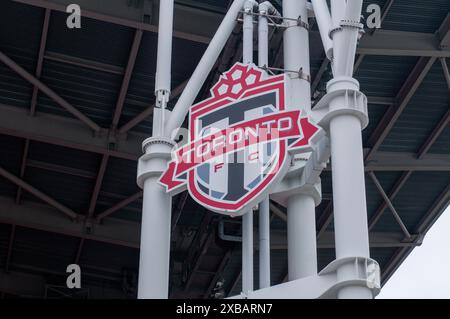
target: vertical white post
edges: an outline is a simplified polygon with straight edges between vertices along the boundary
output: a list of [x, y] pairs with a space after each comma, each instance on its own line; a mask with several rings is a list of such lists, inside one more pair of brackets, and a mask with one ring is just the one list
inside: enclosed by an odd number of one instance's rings
[[[259, 287], [260, 289], [269, 287], [271, 283], [270, 260], [270, 214], [269, 197], [267, 197], [259, 204]], [[269, 37], [268, 18], [264, 15], [269, 14], [269, 10], [274, 11], [270, 3], [264, 2], [259, 5], [258, 38], [258, 65], [261, 67], [268, 66], [268, 58]]]
[[[308, 30], [298, 25], [296, 21], [290, 20], [284, 20], [288, 26], [284, 32], [284, 68], [291, 71], [298, 71], [302, 69], [303, 73], [309, 75], [310, 73], [309, 48], [309, 39]], [[297, 73], [292, 72], [287, 74], [291, 77], [291, 89], [287, 107], [291, 109], [300, 109], [311, 110], [311, 102], [310, 83], [303, 79], [301, 79]], [[300, 16], [303, 22], [308, 22], [307, 17], [307, 11], [306, 0], [283, 0], [283, 13], [284, 17], [297, 20]]]
[[140, 259], [139, 268], [138, 299], [168, 299], [169, 267], [170, 241], [171, 211], [171, 198], [158, 183], [159, 176], [154, 176], [146, 179], [144, 183], [143, 209], [142, 211], [141, 234]]
[[[253, 290], [253, 282], [254, 278], [253, 269], [253, 211], [251, 210], [242, 216], [242, 291], [245, 295]], [[246, 0], [244, 6], [243, 39], [243, 63], [249, 64], [253, 62], [253, 9], [256, 3], [251, 0]]]
[[270, 215], [269, 198], [267, 197], [260, 203], [259, 208], [259, 287], [260, 289], [269, 287], [271, 283], [270, 262]]
[[314, 198], [309, 195], [297, 194], [288, 199], [287, 213], [288, 249], [288, 279], [293, 280], [317, 274], [317, 255], [316, 238], [315, 215], [315, 205]]
[[162, 93], [170, 93], [171, 85], [171, 67], [172, 45], [173, 23], [174, 0], [167, 0], [161, 3], [159, 15], [158, 41], [157, 54], [157, 62], [155, 78], [155, 94]]
[[[360, 119], [352, 115], [341, 115], [332, 119], [330, 123], [332, 171], [333, 197], [336, 259], [355, 256], [362, 257], [369, 257], [369, 247], [365, 189], [362, 144]], [[366, 287], [347, 287], [339, 290], [338, 298], [372, 298], [372, 292]], [[354, 273], [353, 265], [345, 265], [338, 270], [338, 277], [344, 279]]]
[[268, 66], [268, 48], [269, 44], [268, 39], [268, 31], [269, 33], [268, 24], [268, 20], [265, 14], [268, 14], [267, 9], [261, 3], [259, 6], [259, 13], [260, 15], [258, 19], [258, 65], [261, 67]]
[[[145, 141], [143, 145], [146, 154], [139, 159], [138, 170], [138, 183], [143, 189], [143, 203], [141, 229], [140, 258], [138, 288], [138, 299], [154, 298], [163, 299], [168, 298], [170, 243], [171, 215], [171, 198], [166, 192], [163, 187], [158, 184], [158, 179], [165, 168], [170, 157], [170, 143], [160, 141], [164, 134], [165, 108], [169, 99], [170, 92], [172, 45], [174, 0], [165, 0], [160, 3], [158, 46], [156, 83], [155, 84], [156, 104], [159, 109], [155, 111], [152, 146], [147, 148]], [[159, 149], [153, 155], [152, 148]]]
[[[332, 168], [333, 199], [336, 258], [356, 257], [369, 258], [370, 254], [369, 249], [364, 170], [362, 137], [361, 132], [361, 120], [352, 112], [338, 114], [330, 119], [330, 137]], [[334, 50], [334, 79], [329, 82], [327, 86], [328, 92], [346, 89], [350, 91], [359, 91], [359, 84], [352, 77], [356, 46], [359, 28], [344, 26], [333, 34]], [[362, 0], [347, 1], [346, 6], [338, 6], [337, 2], [332, 9], [333, 20], [335, 24], [343, 20], [354, 24], [359, 23], [362, 5]], [[341, 289], [338, 293], [338, 298], [372, 298], [372, 292], [368, 287], [356, 286], [349, 286]], [[337, 273], [339, 280], [354, 278], [355, 268], [354, 264], [344, 264], [338, 268]], [[331, 110], [347, 105], [347, 98], [343, 96], [332, 100], [329, 106]]]
[[332, 60], [333, 54], [333, 44], [329, 34], [332, 28], [332, 22], [330, 12], [326, 0], [310, 0], [313, 6], [314, 12], [320, 33], [325, 53], [329, 60]]
[[247, 0], [244, 4], [244, 8], [243, 27], [243, 63], [248, 64], [253, 63], [253, 32], [254, 28], [253, 21], [253, 7], [255, 6], [255, 2], [251, 0]]
[[[315, 222], [315, 204], [312, 196], [305, 194], [295, 194], [288, 201], [287, 207], [288, 225], [288, 256], [289, 280], [299, 279], [300, 278], [317, 274], [317, 262]], [[309, 41], [308, 30], [301, 26], [297, 25], [296, 21], [286, 20], [289, 26], [284, 33], [284, 55], [285, 69], [295, 71], [302, 69], [303, 74], [310, 75], [309, 52]], [[303, 109], [309, 111], [311, 107], [310, 82], [299, 77], [298, 73], [289, 73], [291, 80], [291, 84], [289, 96], [287, 100], [287, 109]], [[283, 17], [297, 20], [300, 16], [302, 22], [307, 22], [307, 0], [283, 0]]]
[[254, 281], [253, 260], [253, 248], [254, 250], [253, 241], [253, 211], [250, 211], [242, 216], [242, 293], [246, 294], [252, 291], [254, 286], [253, 281]]

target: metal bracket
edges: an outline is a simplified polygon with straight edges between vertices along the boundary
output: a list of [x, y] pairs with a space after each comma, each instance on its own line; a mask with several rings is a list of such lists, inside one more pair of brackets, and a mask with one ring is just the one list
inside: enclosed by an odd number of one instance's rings
[[362, 129], [366, 128], [369, 121], [367, 103], [367, 98], [363, 93], [359, 91], [359, 84], [357, 80], [349, 77], [343, 77], [339, 78], [336, 78], [328, 82], [327, 87], [328, 92], [316, 105], [312, 112], [312, 116], [314, 121], [324, 128], [327, 129], [332, 118], [340, 114], [351, 114], [359, 118], [361, 122]]
[[286, 73], [294, 73], [298, 75], [298, 79], [299, 78], [308, 82], [311, 82], [311, 77], [310, 75], [303, 72], [303, 68], [301, 68], [297, 71], [280, 68], [271, 67], [265, 66], [261, 67], [260, 68], [273, 75], [274, 75], [274, 72], [271, 71], [276, 71]]
[[137, 175], [137, 183], [142, 189], [146, 179], [151, 176], [158, 176], [162, 174], [167, 168], [167, 163], [171, 160], [172, 156], [172, 150], [175, 144], [172, 140], [166, 138], [158, 137], [152, 137], [145, 140], [142, 145], [143, 150], [145, 154], [139, 158], [138, 164]]
[[339, 25], [339, 26], [334, 28], [329, 31], [329, 36], [332, 40], [333, 38], [334, 33], [341, 31], [345, 28], [355, 28], [363, 32], [364, 26], [362, 23], [356, 21], [346, 20], [342, 20]]
[[[292, 27], [296, 27], [300, 26], [308, 31], [310, 30], [310, 25], [306, 22], [303, 21], [300, 16], [296, 19], [283, 17], [281, 16], [267, 14], [263, 14], [254, 12], [246, 11], [239, 12], [243, 15], [244, 14], [256, 16], [263, 16], [268, 18], [271, 22], [268, 23], [268, 25], [273, 27], [286, 29]], [[295, 25], [287, 25], [286, 20], [291, 21], [295, 21], [298, 23]], [[241, 23], [243, 22], [243, 20], [241, 16], [235, 20]], [[279, 20], [283, 20], [283, 22], [281, 23], [277, 23], [273, 20], [275, 19]], [[252, 23], [257, 24], [256, 20]]]
[[326, 167], [330, 157], [330, 151], [329, 140], [327, 136], [321, 135], [315, 142], [311, 153], [300, 156], [292, 156], [293, 163], [283, 179], [277, 185], [269, 197], [281, 205], [286, 206], [288, 198], [293, 194], [307, 194], [313, 197], [316, 205], [319, 205], [322, 199], [322, 193], [320, 180], [320, 176], [322, 172]]

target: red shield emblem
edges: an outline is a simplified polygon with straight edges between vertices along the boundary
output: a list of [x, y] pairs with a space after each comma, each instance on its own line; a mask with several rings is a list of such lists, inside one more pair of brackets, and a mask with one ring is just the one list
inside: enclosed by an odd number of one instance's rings
[[308, 151], [312, 137], [317, 134], [319, 128], [313, 124], [297, 110], [289, 111], [285, 109], [286, 80], [285, 75], [269, 76], [262, 70], [253, 65], [245, 65], [237, 63], [228, 72], [224, 73], [218, 82], [211, 90], [210, 98], [191, 107], [189, 117], [189, 142], [174, 152], [172, 161], [160, 180], [170, 193], [187, 188], [191, 196], [200, 204], [215, 212], [236, 216], [244, 214], [270, 193], [271, 186], [284, 176], [289, 166], [289, 152]]

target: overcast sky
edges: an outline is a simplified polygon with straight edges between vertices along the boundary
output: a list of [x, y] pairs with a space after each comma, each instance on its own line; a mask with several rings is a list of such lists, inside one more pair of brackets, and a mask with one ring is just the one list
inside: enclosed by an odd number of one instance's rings
[[401, 299], [406, 298], [450, 298], [450, 220], [450, 206], [440, 217], [427, 234], [421, 246], [415, 248], [406, 260], [402, 264], [386, 284], [377, 298], [384, 299], [397, 298]]

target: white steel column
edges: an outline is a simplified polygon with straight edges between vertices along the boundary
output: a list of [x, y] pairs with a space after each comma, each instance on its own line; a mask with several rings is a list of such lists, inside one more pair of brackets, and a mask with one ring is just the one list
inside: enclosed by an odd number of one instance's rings
[[157, 69], [155, 89], [157, 107], [154, 114], [153, 137], [144, 141], [143, 147], [145, 154], [139, 159], [138, 168], [138, 185], [143, 188], [143, 203], [141, 229], [140, 256], [138, 288], [138, 299], [144, 299], [153, 298], [164, 299], [168, 298], [170, 243], [171, 215], [171, 199], [162, 186], [158, 184], [158, 179], [167, 166], [167, 161], [170, 160], [171, 143], [163, 139], [166, 108], [170, 93], [172, 44], [174, 0], [164, 0], [160, 4], [158, 44]]
[[158, 183], [159, 176], [154, 176], [146, 179], [144, 183], [143, 208], [142, 213], [141, 236], [138, 291], [138, 299], [168, 299], [169, 267], [171, 214], [171, 198]]
[[253, 248], [254, 250], [253, 241], [253, 211], [250, 211], [242, 216], [242, 293], [246, 294], [253, 291], [254, 283], [253, 258]]
[[[315, 204], [312, 196], [305, 194], [295, 194], [288, 201], [287, 207], [288, 225], [288, 256], [289, 280], [299, 279], [300, 278], [317, 274], [317, 261], [315, 223]], [[293, 71], [297, 71], [302, 70], [304, 75], [310, 75], [309, 50], [309, 41], [308, 30], [301, 26], [297, 25], [296, 21], [290, 20], [285, 20], [289, 26], [284, 33], [284, 59], [285, 69]], [[292, 109], [298, 109], [311, 110], [311, 105], [310, 84], [307, 80], [300, 78], [298, 73], [288, 73], [291, 78], [291, 85], [287, 108]], [[307, 23], [307, 0], [283, 0], [283, 17], [297, 20], [300, 17], [302, 21]]]
[[[242, 216], [242, 292], [246, 294], [253, 291], [254, 285], [253, 258], [253, 211], [251, 210]], [[253, 63], [253, 32], [254, 28], [253, 23], [253, 8], [258, 4], [252, 0], [248, 0], [244, 3], [243, 34], [243, 63], [248, 64]]]
[[[267, 197], [259, 204], [259, 287], [260, 289], [269, 287], [271, 283], [270, 260], [270, 216], [269, 197]], [[258, 65], [261, 67], [268, 67], [268, 57], [269, 35], [268, 20], [266, 16], [271, 8], [271, 4], [268, 2], [264, 2], [259, 5], [259, 9], [258, 40]]]
[[288, 247], [288, 279], [293, 280], [318, 274], [317, 273], [317, 255], [316, 238], [315, 215], [315, 204], [314, 199], [311, 195], [298, 194], [289, 198], [288, 203], [287, 215]]
[[259, 208], [259, 287], [260, 289], [269, 287], [271, 283], [270, 254], [270, 217], [269, 196], [260, 203]]
[[[356, 257], [369, 258], [369, 246], [365, 186], [363, 154], [361, 130], [362, 126], [360, 118], [351, 112], [342, 112], [332, 117], [330, 123], [330, 135], [332, 170], [333, 198], [336, 258]], [[352, 78], [357, 39], [359, 31], [357, 24], [360, 20], [362, 0], [347, 1], [347, 6], [343, 0], [344, 6], [339, 5], [337, 0], [332, 9], [333, 20], [336, 27], [340, 26], [339, 30], [335, 31], [333, 36], [334, 48], [334, 79], [328, 83], [328, 92], [345, 89], [351, 91], [359, 91], [359, 83]], [[358, 286], [348, 286], [341, 289], [338, 293], [338, 298], [372, 298], [372, 292], [368, 287]], [[338, 278], [342, 280], [354, 277], [356, 267], [352, 264], [346, 263], [339, 267], [337, 271]], [[348, 104], [346, 97], [342, 96], [332, 100], [329, 106], [330, 110], [338, 109]], [[340, 25], [341, 20], [345, 20], [344, 24]]]
[[[341, 115], [332, 119], [330, 123], [332, 172], [334, 219], [336, 254], [337, 259], [354, 256], [369, 257], [369, 246], [365, 190], [361, 126], [360, 120], [356, 117], [351, 115]], [[347, 287], [340, 290], [338, 298], [372, 298], [372, 292], [366, 287]], [[347, 274], [354, 275], [354, 265], [345, 265], [338, 270], [338, 276], [345, 279]]]

